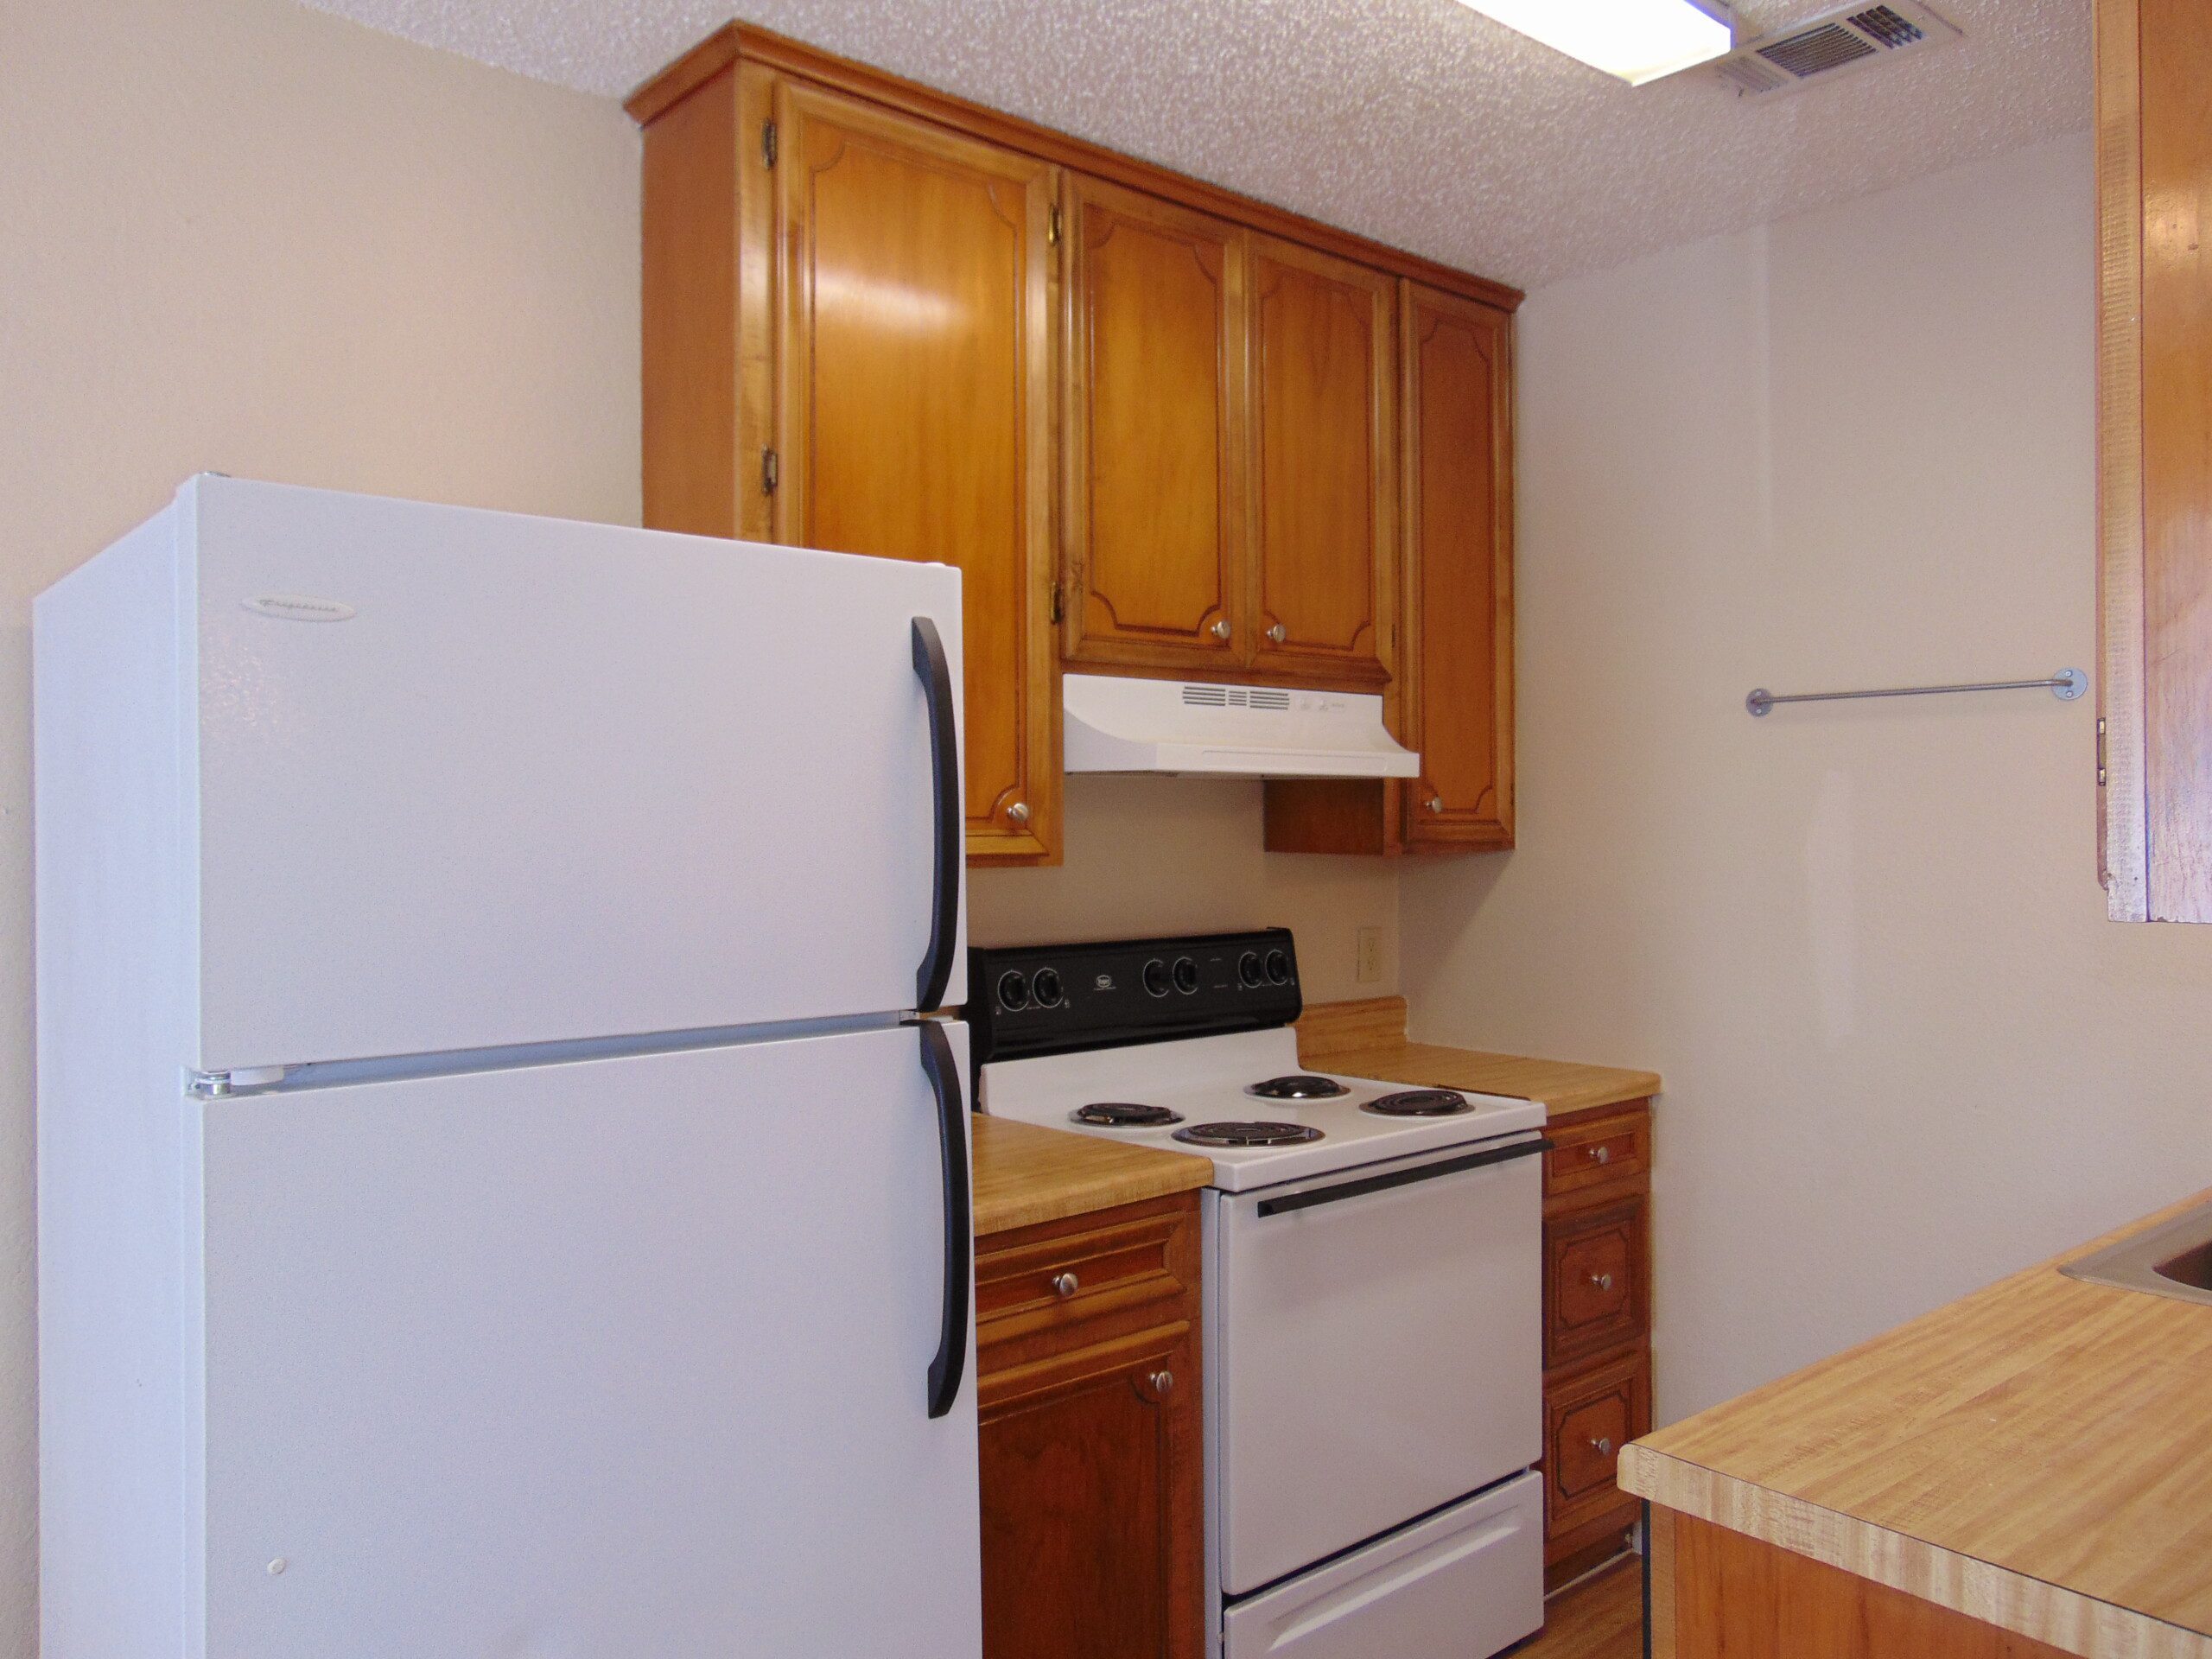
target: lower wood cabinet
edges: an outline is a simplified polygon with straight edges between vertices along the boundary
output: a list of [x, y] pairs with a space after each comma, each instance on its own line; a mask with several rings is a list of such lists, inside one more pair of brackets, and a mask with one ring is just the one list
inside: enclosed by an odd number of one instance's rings
[[978, 1243], [977, 1287], [985, 1659], [1194, 1659], [1203, 1650], [1203, 1476], [1198, 1217], [1192, 1193], [988, 1236]]
[[1616, 1478], [1619, 1449], [1651, 1428], [1649, 1236], [1649, 1103], [1562, 1118], [1547, 1131], [1554, 1145], [1544, 1160], [1544, 1287], [1546, 1561], [1548, 1585], [1556, 1586], [1618, 1551], [1640, 1514], [1640, 1501], [1619, 1489]]
[[2064, 1650], [1770, 1543], [1654, 1505], [1649, 1571], [1650, 1621], [1647, 1652], [1656, 1659], [2059, 1659]]

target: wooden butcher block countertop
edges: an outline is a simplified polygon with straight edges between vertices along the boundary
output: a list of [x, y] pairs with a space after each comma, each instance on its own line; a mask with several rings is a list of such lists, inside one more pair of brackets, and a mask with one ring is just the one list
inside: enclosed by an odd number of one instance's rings
[[1096, 1136], [978, 1115], [969, 1118], [973, 1140], [974, 1231], [978, 1237], [1200, 1188], [1211, 1178], [1212, 1161], [1203, 1157], [1123, 1144]]
[[2056, 1266], [2178, 1213], [2187, 1203], [1936, 1310], [1882, 1337], [1651, 1435], [1623, 1451], [1620, 1484], [1650, 1501], [1842, 1568], [2081, 1656], [2212, 1656], [2212, 1306], [2063, 1277]]
[[1299, 1021], [1301, 1063], [1342, 1075], [1541, 1101], [1548, 1107], [1548, 1122], [1649, 1098], [1660, 1093], [1662, 1080], [1651, 1071], [1475, 1051], [1405, 1040], [1406, 1006], [1402, 997], [1313, 1005]]

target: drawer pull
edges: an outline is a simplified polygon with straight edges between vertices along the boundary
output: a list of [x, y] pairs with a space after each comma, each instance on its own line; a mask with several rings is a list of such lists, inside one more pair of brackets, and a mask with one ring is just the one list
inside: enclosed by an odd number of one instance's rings
[[1056, 1295], [1064, 1300], [1073, 1297], [1081, 1287], [1077, 1274], [1071, 1271], [1063, 1271], [1050, 1281], [1051, 1288]]
[[1589, 1147], [1586, 1154], [1590, 1160], [1601, 1166], [1610, 1164], [1610, 1148], [1607, 1145], [1601, 1143]]
[[1163, 1369], [1150, 1375], [1148, 1382], [1156, 1397], [1164, 1401], [1172, 1394], [1174, 1384], [1174, 1377], [1172, 1370]]
[[1613, 1276], [1609, 1273], [1599, 1273], [1591, 1274], [1590, 1283], [1600, 1291], [1610, 1292], [1613, 1286]]
[[1613, 1450], [1613, 1444], [1609, 1437], [1599, 1437], [1590, 1440], [1590, 1446], [1602, 1456], [1610, 1456]]

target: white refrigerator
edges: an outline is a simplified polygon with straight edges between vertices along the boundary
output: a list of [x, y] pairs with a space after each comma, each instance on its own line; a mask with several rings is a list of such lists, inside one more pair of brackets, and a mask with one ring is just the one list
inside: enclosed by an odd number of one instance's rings
[[981, 1650], [964, 1031], [930, 1013], [965, 1001], [958, 575], [953, 569], [200, 477], [163, 512], [40, 597], [35, 613], [42, 1649], [46, 1659], [480, 1659], [837, 1656], [969, 1659]]

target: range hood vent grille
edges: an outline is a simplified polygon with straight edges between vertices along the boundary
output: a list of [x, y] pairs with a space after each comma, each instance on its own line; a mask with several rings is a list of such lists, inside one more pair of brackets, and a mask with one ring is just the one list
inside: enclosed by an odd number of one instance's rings
[[1922, 50], [1961, 38], [1960, 30], [1916, 0], [1888, 0], [1888, 3], [1851, 8], [1745, 43], [1715, 64], [1716, 72], [1743, 96], [1764, 96], [1795, 89], [1910, 52]]
[[1291, 696], [1287, 690], [1262, 688], [1249, 688], [1213, 683], [1185, 683], [1182, 687], [1181, 702], [1189, 707], [1240, 708], [1268, 710], [1288, 710], [1291, 707]]

